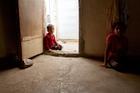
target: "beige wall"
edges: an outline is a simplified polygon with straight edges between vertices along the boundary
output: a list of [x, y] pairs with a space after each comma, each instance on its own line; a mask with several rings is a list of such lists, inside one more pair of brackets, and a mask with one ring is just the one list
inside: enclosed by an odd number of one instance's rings
[[[81, 0], [80, 11], [80, 28], [84, 41], [85, 45], [83, 46], [84, 50], [85, 53], [89, 55], [99, 56], [103, 56], [104, 52], [105, 44], [105, 36], [107, 31], [106, 22], [107, 14], [106, 16], [105, 8], [109, 6], [111, 0], [105, 1], [107, 0]], [[7, 11], [12, 11], [13, 6], [11, 4], [13, 3], [9, 3], [8, 5], [9, 0], [1, 0], [0, 3], [0, 57], [4, 56], [13, 51], [14, 52], [16, 51], [15, 44], [16, 38], [13, 38], [16, 36], [14, 32], [15, 30], [14, 25], [15, 22], [13, 18], [14, 18], [14, 14], [11, 13], [13, 12], [9, 12]], [[139, 55], [140, 53], [140, 38], [139, 34], [140, 34], [139, 28], [140, 22], [140, 14], [139, 5], [140, 1], [138, 0], [133, 1], [131, 0], [127, 0], [128, 8], [128, 12], [130, 17], [129, 20], [128, 30], [126, 34], [128, 38], [129, 42], [129, 54], [132, 55]], [[43, 24], [39, 24], [42, 18], [37, 16], [41, 14], [39, 14], [41, 10], [39, 9], [38, 11], [37, 7], [41, 5], [38, 3], [34, 4], [31, 2], [35, 1], [37, 2], [40, 0], [19, 0], [21, 3], [21, 5], [25, 5], [25, 6], [30, 3], [30, 8], [27, 9], [27, 11], [26, 15], [24, 10], [21, 11], [23, 11], [21, 16], [23, 16], [25, 13], [26, 18], [24, 18], [24, 21], [20, 23], [22, 24], [26, 24], [21, 27], [25, 32], [26, 33], [22, 33], [22, 36], [28, 36], [26, 37], [33, 35], [36, 37], [40, 37], [34, 35], [40, 35], [42, 34], [38, 32], [41, 30], [41, 25]], [[28, 13], [31, 13], [32, 16], [29, 17]], [[25, 1], [28, 3], [23, 3], [23, 1]], [[37, 12], [35, 13], [34, 11], [36, 10]], [[6, 11], [8, 12], [3, 12]], [[36, 32], [31, 32], [34, 31]]]
[[105, 41], [105, 36], [107, 32], [107, 24], [106, 23], [107, 19], [107, 13], [106, 11], [110, 4], [112, 0], [106, 0], [108, 1], [104, 0], [81, 0], [80, 11], [80, 29], [83, 36], [85, 46], [84, 44], [84, 50], [85, 54], [95, 56], [102, 56], [104, 55]]
[[140, 0], [127, 0], [128, 8], [129, 19], [128, 20], [129, 24], [128, 22], [128, 29], [127, 34], [126, 32], [129, 42], [129, 55], [136, 56], [140, 56], [140, 7], [139, 3], [140, 5]]
[[[88, 55], [97, 56], [102, 56], [104, 55], [105, 43], [105, 38], [106, 34], [108, 31], [107, 25], [106, 23], [107, 19], [106, 8], [110, 5], [112, 0], [107, 0], [109, 1], [103, 0], [81, 0], [80, 17], [80, 27], [81, 33], [83, 37], [84, 42], [83, 50], [84, 48], [84, 53]], [[138, 0], [133, 1], [131, 0], [125, 0], [127, 1], [129, 17], [128, 23], [128, 27], [126, 35], [128, 37], [129, 43], [129, 47], [128, 54], [132, 56], [140, 56], [140, 20], [140, 10], [139, 5], [140, 1]]]

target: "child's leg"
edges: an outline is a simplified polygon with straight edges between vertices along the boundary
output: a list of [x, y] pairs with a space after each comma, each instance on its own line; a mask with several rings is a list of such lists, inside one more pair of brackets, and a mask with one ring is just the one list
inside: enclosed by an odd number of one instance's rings
[[50, 49], [57, 50], [62, 50], [62, 45], [59, 44], [54, 46]]
[[56, 45], [58, 46], [58, 50], [62, 50], [62, 45], [58, 44], [60, 45]]

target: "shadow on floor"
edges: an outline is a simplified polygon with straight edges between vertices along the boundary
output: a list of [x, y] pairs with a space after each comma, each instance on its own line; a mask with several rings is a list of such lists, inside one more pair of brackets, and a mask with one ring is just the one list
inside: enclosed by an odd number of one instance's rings
[[128, 57], [126, 61], [124, 67], [123, 65], [122, 69], [116, 70], [118, 71], [126, 73], [139, 74], [140, 76], [140, 61], [139, 57]]
[[19, 62], [17, 62], [16, 58], [13, 56], [8, 56], [4, 58], [0, 58], [0, 71], [2, 71], [14, 68], [19, 67]]
[[[129, 57], [127, 63], [128, 63], [125, 69], [125, 70], [119, 72], [127, 73], [136, 74], [140, 75], [140, 61], [139, 57]], [[18, 66], [22, 64], [18, 64], [21, 62], [18, 62], [14, 56], [9, 56], [5, 58], [0, 58], [0, 71], [2, 71], [18, 67], [20, 67]], [[65, 54], [61, 53], [63, 54], [58, 54], [54, 52], [47, 52], [46, 50], [45, 54], [55, 56], [71, 57], [79, 57], [79, 55], [77, 54]]]

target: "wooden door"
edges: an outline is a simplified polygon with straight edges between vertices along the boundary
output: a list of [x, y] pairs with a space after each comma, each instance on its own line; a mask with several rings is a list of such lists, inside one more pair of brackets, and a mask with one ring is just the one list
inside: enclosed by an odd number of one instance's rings
[[43, 4], [44, 0], [19, 0], [18, 5], [19, 3], [19, 15], [20, 25], [21, 41], [22, 55], [22, 59], [27, 59], [31, 57], [35, 56], [43, 52], [43, 18], [44, 8]]

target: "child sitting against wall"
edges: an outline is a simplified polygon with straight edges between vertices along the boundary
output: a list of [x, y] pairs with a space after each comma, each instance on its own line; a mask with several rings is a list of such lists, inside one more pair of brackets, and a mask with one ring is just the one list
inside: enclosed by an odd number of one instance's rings
[[44, 46], [45, 50], [51, 50], [49, 49], [56, 50], [61, 50], [62, 48], [63, 47], [59, 44], [57, 42], [53, 33], [54, 33], [54, 26], [51, 24], [50, 23], [47, 27], [47, 29], [48, 33], [45, 35], [44, 40]]
[[127, 63], [125, 63], [125, 59], [127, 54], [128, 45], [128, 41], [126, 37], [124, 36], [125, 30], [126, 29], [124, 24], [120, 22], [115, 22], [117, 23], [114, 23], [112, 27], [112, 31], [107, 35], [106, 42], [106, 48], [105, 55], [104, 66], [107, 67], [109, 66], [107, 65], [109, 65], [114, 68], [119, 69], [121, 69], [119, 68], [123, 66]]

